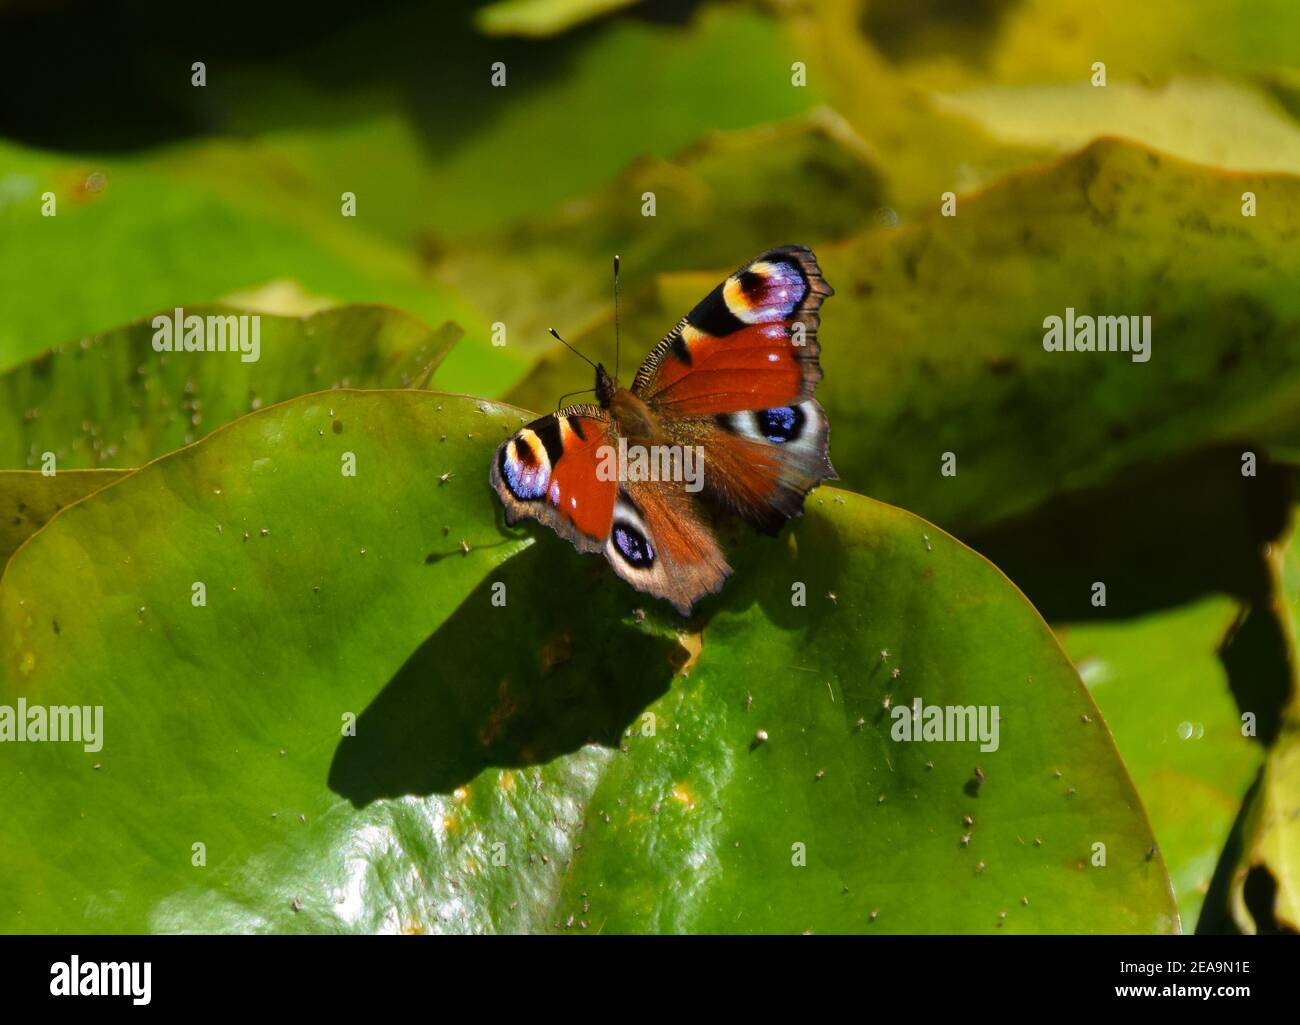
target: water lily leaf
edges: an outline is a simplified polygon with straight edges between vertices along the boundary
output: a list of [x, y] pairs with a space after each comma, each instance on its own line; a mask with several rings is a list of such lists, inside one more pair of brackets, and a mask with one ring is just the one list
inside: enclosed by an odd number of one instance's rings
[[1263, 760], [1263, 744], [1244, 733], [1242, 720], [1231, 694], [1219, 649], [1238, 615], [1235, 601], [1217, 596], [1174, 610], [1126, 621], [1092, 625], [1074, 623], [1055, 630], [1104, 715], [1145, 806], [1170, 873], [1182, 920], [1189, 929], [1195, 924], [1239, 810]]
[[1154, 88], [1142, 83], [1115, 81], [1100, 89], [1083, 80], [1068, 84], [1038, 85], [982, 85], [960, 92], [936, 94], [935, 101], [941, 109], [977, 122], [999, 140], [1026, 146], [1051, 146], [1063, 152], [1081, 147], [1100, 135], [1121, 135], [1180, 158], [1230, 170], [1300, 172], [1300, 126], [1282, 105], [1251, 85], [1222, 79], [1178, 78]]
[[41, 527], [61, 509], [118, 480], [131, 471], [112, 469], [70, 470], [46, 476], [39, 471], [0, 470], [0, 572], [14, 551], [32, 534]]
[[[156, 327], [154, 316], [59, 347], [0, 376], [0, 465], [40, 467], [44, 453], [53, 452], [57, 468], [134, 467], [190, 442], [247, 412], [297, 395], [330, 387], [404, 387], [421, 382], [446, 356], [461, 333], [453, 323], [435, 330], [398, 310], [374, 306], [347, 306], [300, 318], [252, 314], [226, 307], [183, 307], [182, 318], [203, 317], [205, 339], [222, 340], [227, 351], [157, 351], [154, 343], [161, 330], [180, 348], [183, 330], [174, 329], [175, 309], [157, 315], [170, 323]], [[246, 351], [235, 342], [242, 336]]]
[[[357, 219], [340, 217], [337, 192], [330, 206], [303, 219], [300, 200], [275, 203], [275, 196], [241, 204], [172, 167], [160, 168], [141, 157], [73, 157], [40, 153], [0, 140], [0, 230], [8, 242], [0, 256], [0, 290], [8, 299], [0, 333], [0, 369], [6, 369], [59, 344], [173, 305], [211, 303], [232, 292], [291, 278], [312, 295], [331, 297], [331, 302], [389, 302], [431, 323], [477, 324], [479, 317], [465, 301], [421, 278], [413, 258], [354, 226]], [[232, 169], [215, 160], [206, 173], [232, 175], [247, 193], [258, 195], [247, 166]], [[54, 196], [55, 216], [42, 216], [47, 191]]]
[[[155, 331], [151, 318], [51, 352], [0, 376], [7, 415], [0, 419], [0, 452], [13, 465], [37, 465], [42, 471], [0, 470], [0, 568], [16, 548], [60, 509], [131, 472], [103, 467], [137, 465], [191, 441], [246, 411], [331, 383], [339, 385], [426, 385], [461, 333], [451, 322], [434, 331], [408, 315], [387, 308], [355, 306], [294, 318], [260, 315], [258, 360], [248, 363], [233, 353], [158, 353], [151, 347]], [[186, 315], [223, 318], [244, 313], [221, 306], [187, 308]]]
[[[658, 607], [545, 531], [504, 533], [485, 472], [493, 448], [522, 414], [475, 400], [408, 390], [311, 394], [245, 417], [64, 510], [15, 555], [0, 585], [0, 700], [102, 707], [102, 742], [0, 745], [0, 787], [26, 796], [10, 809], [0, 861], [0, 927], [18, 931], [510, 931], [530, 929], [757, 931], [1145, 931], [1177, 928], [1169, 883], [1138, 799], [1092, 702], [1042, 620], [994, 566], [905, 512], [825, 488], [783, 540], [752, 538], [736, 550], [737, 576], [690, 621]], [[968, 739], [910, 743], [891, 739], [896, 706], [919, 700], [1000, 713], [996, 750]], [[966, 877], [958, 889], [928, 881]]]

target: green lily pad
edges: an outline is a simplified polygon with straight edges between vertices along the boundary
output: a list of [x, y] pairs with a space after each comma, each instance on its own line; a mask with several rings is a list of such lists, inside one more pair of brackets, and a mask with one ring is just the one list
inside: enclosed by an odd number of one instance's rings
[[1180, 158], [1231, 170], [1300, 172], [1300, 126], [1281, 104], [1253, 86], [1221, 79], [1178, 78], [1153, 88], [1141, 83], [1117, 81], [1098, 89], [1082, 78], [1073, 83], [1048, 85], [988, 85], [935, 97], [940, 108], [978, 123], [998, 139], [1028, 146], [1051, 146], [1063, 152], [1076, 149], [1103, 135], [1120, 135]]
[[[184, 307], [181, 314], [219, 323], [225, 343], [229, 351], [156, 351], [155, 316], [59, 347], [0, 376], [0, 465], [42, 467], [44, 452], [54, 453], [56, 469], [137, 466], [198, 438], [244, 413], [294, 396], [331, 387], [403, 387], [418, 383], [441, 363], [461, 333], [453, 323], [434, 331], [413, 317], [385, 307], [348, 306], [300, 318], [253, 314], [224, 307]], [[158, 314], [167, 321], [168, 337], [180, 342], [173, 309]], [[244, 322], [245, 352], [234, 343], [240, 320]], [[258, 352], [253, 353], [254, 326], [251, 317], [257, 317]]]
[[1093, 61], [1106, 61], [1109, 83], [1120, 77], [1159, 81], [1176, 74], [1209, 69], [1232, 73], [1295, 66], [1300, 59], [1300, 14], [1288, 0], [1221, 0], [1211, 3], [1161, 2], [1133, 5], [1121, 0], [1055, 0], [1051, 3], [985, 3], [979, 9], [957, 3], [910, 3], [906, 0], [877, 0], [861, 19], [873, 42], [896, 63], [908, 83], [932, 87], [960, 80], [977, 79], [998, 82], [1064, 82], [1090, 79]]
[[42, 475], [39, 471], [0, 470], [0, 573], [14, 551], [61, 509], [120, 479], [132, 471], [111, 469], [65, 471], [51, 476]]
[[[25, 797], [10, 808], [0, 860], [0, 927], [17, 931], [514, 931], [587, 926], [590, 931], [1152, 931], [1178, 927], [1168, 880], [1138, 799], [1092, 702], [1040, 617], [993, 566], [920, 519], [859, 497], [823, 488], [784, 539], [750, 538], [736, 550], [736, 577], [689, 622], [649, 601], [554, 537], [505, 531], [485, 474], [492, 449], [521, 416], [506, 407], [422, 391], [336, 391], [303, 397], [247, 416], [66, 509], [15, 555], [0, 585], [0, 700], [103, 707], [102, 749], [71, 743], [0, 745], [0, 788]], [[894, 741], [889, 703], [956, 704], [999, 708], [999, 744]], [[344, 453], [356, 454], [357, 477], [341, 475]]]
[[1104, 715], [1145, 806], [1169, 870], [1182, 920], [1189, 928], [1195, 924], [1242, 803], [1263, 761], [1262, 743], [1246, 735], [1218, 651], [1238, 615], [1236, 602], [1217, 596], [1178, 609], [1125, 621], [1097, 625], [1071, 624], [1055, 630]]
[[[103, 467], [134, 467], [192, 441], [243, 413], [324, 386], [400, 386], [426, 383], [461, 333], [453, 323], [433, 331], [412, 317], [384, 307], [350, 306], [298, 318], [260, 315], [258, 360], [246, 362], [235, 352], [158, 353], [152, 348], [153, 318], [61, 347], [0, 376], [4, 415], [0, 417], [0, 464], [41, 467], [43, 472], [0, 469], [0, 567], [16, 547], [57, 511], [123, 475]], [[226, 318], [246, 311], [204, 306], [185, 309], [185, 315]]]
[[[0, 141], [0, 229], [8, 242], [0, 256], [0, 290], [8, 299], [0, 331], [0, 370], [8, 368], [62, 342], [174, 305], [213, 303], [229, 293], [289, 278], [311, 293], [340, 302], [389, 302], [431, 322], [477, 323], [477, 314], [462, 300], [420, 278], [413, 259], [357, 227], [358, 219], [341, 217], [337, 192], [330, 206], [302, 217], [300, 201], [274, 204], [274, 197], [241, 204], [170, 165], [159, 168], [145, 158], [53, 156]], [[216, 166], [234, 174], [249, 193], [257, 194], [248, 167], [233, 168]], [[42, 216], [44, 193], [55, 194], [56, 215]]]

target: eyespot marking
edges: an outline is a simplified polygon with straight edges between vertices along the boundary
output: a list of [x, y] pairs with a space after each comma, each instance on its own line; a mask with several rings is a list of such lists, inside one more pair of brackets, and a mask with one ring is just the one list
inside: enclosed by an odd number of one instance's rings
[[611, 535], [616, 549], [628, 564], [638, 569], [650, 566], [654, 561], [654, 551], [647, 538], [631, 524], [625, 521], [616, 521]]
[[808, 287], [799, 266], [783, 261], [758, 261], [726, 281], [723, 287], [723, 298], [729, 311], [739, 320], [749, 325], [785, 320], [791, 315], [808, 293]]
[[542, 439], [532, 430], [525, 428], [515, 438], [501, 446], [498, 464], [501, 476], [511, 493], [522, 502], [542, 498], [546, 493], [550, 475], [551, 462]]
[[754, 415], [756, 428], [761, 435], [774, 444], [781, 444], [798, 439], [802, 433], [806, 418], [804, 410], [797, 406], [786, 406], [757, 411]]

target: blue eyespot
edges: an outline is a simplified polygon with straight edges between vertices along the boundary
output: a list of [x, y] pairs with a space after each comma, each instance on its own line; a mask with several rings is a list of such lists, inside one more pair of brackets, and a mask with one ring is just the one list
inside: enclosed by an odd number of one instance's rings
[[534, 451], [524, 440], [516, 438], [514, 442], [502, 446], [499, 461], [499, 469], [513, 495], [522, 501], [536, 500], [546, 493], [549, 476], [549, 466], [539, 459]]
[[631, 565], [638, 568], [650, 565], [654, 560], [654, 551], [647, 538], [629, 524], [617, 523], [613, 527], [612, 536], [616, 547], [624, 559]]
[[808, 292], [801, 271], [795, 266], [786, 262], [775, 262], [770, 264], [760, 273], [748, 270], [741, 273], [739, 281], [742, 290], [751, 306], [749, 313], [751, 322], [761, 323], [784, 320], [792, 314]]
[[801, 434], [805, 420], [804, 412], [797, 407], [785, 406], [758, 411], [755, 415], [757, 430], [772, 443], [780, 444], [797, 439]]

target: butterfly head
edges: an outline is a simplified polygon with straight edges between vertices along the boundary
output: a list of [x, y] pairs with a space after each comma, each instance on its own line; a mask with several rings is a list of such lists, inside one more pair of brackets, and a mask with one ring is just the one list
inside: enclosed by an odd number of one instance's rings
[[602, 364], [596, 364], [596, 372], [595, 391], [598, 402], [602, 408], [608, 408], [613, 397], [618, 387], [614, 378], [610, 375]]

